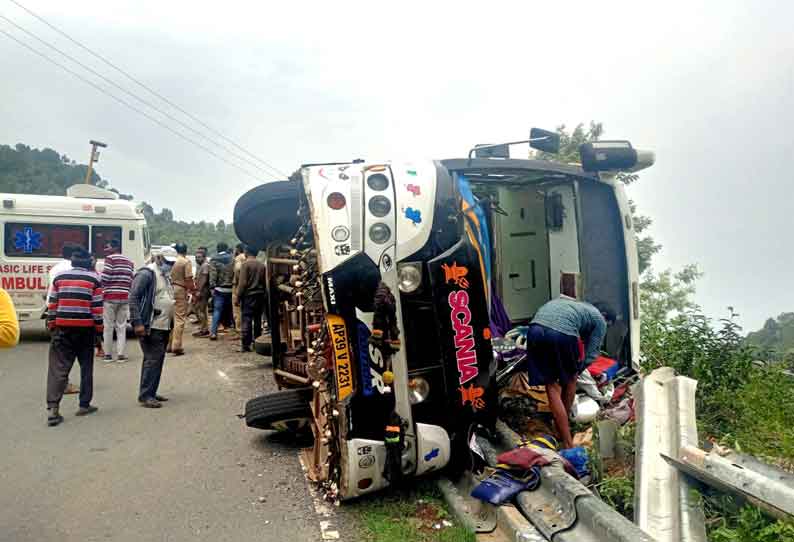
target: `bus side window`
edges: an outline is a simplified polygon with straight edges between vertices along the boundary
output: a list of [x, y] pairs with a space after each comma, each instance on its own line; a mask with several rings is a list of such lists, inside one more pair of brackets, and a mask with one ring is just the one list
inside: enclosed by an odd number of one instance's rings
[[135, 231], [134, 229], [130, 229], [129, 234], [129, 241], [135, 241]]

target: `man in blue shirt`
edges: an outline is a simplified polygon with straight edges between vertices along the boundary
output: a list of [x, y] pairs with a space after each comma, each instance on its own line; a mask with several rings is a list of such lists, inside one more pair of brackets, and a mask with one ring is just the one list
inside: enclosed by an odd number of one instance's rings
[[[590, 304], [566, 296], [562, 296], [548, 302], [539, 308], [530, 324], [527, 336], [527, 348], [531, 351], [535, 369], [542, 375], [548, 396], [551, 412], [565, 448], [573, 447], [573, 443], [568, 420], [575, 395], [577, 377], [598, 355], [605, 336], [608, 324], [615, 322], [615, 312], [602, 303]], [[580, 354], [579, 339], [584, 343], [584, 357]]]

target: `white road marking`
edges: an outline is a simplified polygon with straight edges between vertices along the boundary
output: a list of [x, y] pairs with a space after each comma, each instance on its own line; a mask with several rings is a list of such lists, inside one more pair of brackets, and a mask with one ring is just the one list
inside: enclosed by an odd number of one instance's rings
[[321, 518], [320, 522], [321, 540], [341, 540], [339, 531], [334, 527], [335, 519], [334, 509], [323, 499], [315, 485], [310, 482], [306, 476], [307, 469], [299, 452], [298, 458], [304, 473], [304, 477], [306, 481], [308, 490], [311, 496], [316, 514]]
[[225, 372], [221, 370], [217, 370], [217, 375], [227, 381], [231, 381], [229, 377]]

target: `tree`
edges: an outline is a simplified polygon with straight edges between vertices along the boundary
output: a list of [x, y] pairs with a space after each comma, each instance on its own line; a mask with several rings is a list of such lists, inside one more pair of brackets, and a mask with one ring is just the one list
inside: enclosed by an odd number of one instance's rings
[[579, 147], [585, 143], [598, 140], [604, 132], [602, 123], [598, 123], [591, 121], [588, 129], [585, 129], [583, 123], [578, 124], [573, 131], [568, 132], [564, 124], [557, 127], [555, 131], [560, 137], [560, 150], [558, 154], [553, 154], [540, 151], [533, 151], [532, 157], [536, 159], [555, 161], [566, 163], [579, 163]]

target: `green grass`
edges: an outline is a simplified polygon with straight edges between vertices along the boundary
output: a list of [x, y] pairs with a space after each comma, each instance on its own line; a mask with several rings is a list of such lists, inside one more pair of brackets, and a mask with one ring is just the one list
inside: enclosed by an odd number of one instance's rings
[[[385, 491], [362, 499], [350, 505], [349, 510], [359, 517], [357, 521], [361, 536], [361, 540], [383, 542], [475, 542], [475, 535], [469, 531], [452, 516], [433, 480], [420, 480], [415, 482], [409, 481], [412, 487], [400, 490]], [[444, 520], [452, 522], [452, 526], [434, 530], [433, 525], [440, 524]]]

